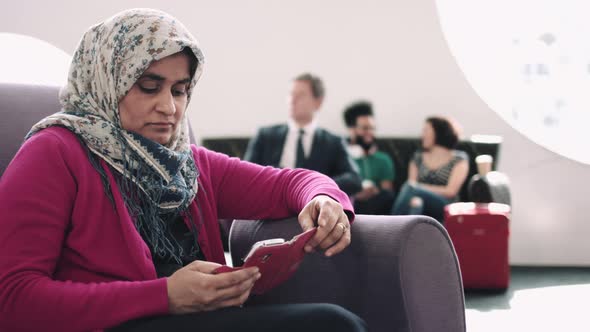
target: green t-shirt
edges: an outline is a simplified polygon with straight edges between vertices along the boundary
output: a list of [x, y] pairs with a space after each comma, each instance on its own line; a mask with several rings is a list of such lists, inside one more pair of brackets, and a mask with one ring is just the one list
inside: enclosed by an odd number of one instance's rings
[[373, 154], [368, 156], [364, 156], [355, 160], [359, 168], [360, 174], [363, 180], [371, 180], [378, 186], [382, 180], [388, 180], [393, 181], [395, 177], [395, 171], [392, 159], [384, 152], [377, 151]]

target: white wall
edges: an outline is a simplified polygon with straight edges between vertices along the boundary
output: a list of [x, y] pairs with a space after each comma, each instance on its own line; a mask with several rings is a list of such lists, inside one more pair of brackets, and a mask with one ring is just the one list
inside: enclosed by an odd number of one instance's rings
[[[120, 10], [137, 6], [158, 8], [169, 12], [181, 20], [201, 42], [207, 59], [206, 69], [190, 108], [192, 124], [200, 137], [252, 135], [260, 125], [284, 121], [286, 117], [285, 98], [289, 80], [303, 71], [312, 71], [323, 77], [327, 86], [327, 98], [320, 116], [322, 126], [344, 135], [341, 111], [346, 104], [360, 97], [374, 101], [378, 120], [378, 134], [392, 136], [419, 135], [423, 119], [434, 113], [446, 114], [461, 120], [465, 134], [501, 134], [504, 138], [500, 159], [500, 170], [511, 176], [514, 207], [510, 251], [512, 263], [524, 265], [571, 265], [590, 266], [590, 246], [586, 240], [590, 230], [587, 208], [590, 189], [590, 167], [560, 157], [534, 144], [505, 124], [471, 89], [450, 53], [440, 28], [433, 0], [316, 1], [312, 0], [282, 1], [263, 0], [191, 1], [132, 1], [128, 0], [82, 1], [40, 1], [20, 0], [0, 4], [0, 31], [27, 34], [50, 42], [71, 54], [85, 29]], [[2, 52], [11, 51], [0, 45]]]

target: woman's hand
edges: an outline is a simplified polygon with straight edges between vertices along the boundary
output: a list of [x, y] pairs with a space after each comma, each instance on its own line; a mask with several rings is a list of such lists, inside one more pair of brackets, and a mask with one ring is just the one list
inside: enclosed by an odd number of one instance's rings
[[310, 252], [318, 248], [325, 250], [325, 256], [331, 256], [340, 252], [349, 245], [351, 241], [350, 224], [347, 216], [344, 212], [340, 203], [325, 195], [318, 195], [311, 200], [303, 209], [298, 216], [299, 223], [304, 231], [314, 228], [317, 224], [318, 228], [314, 237], [309, 240], [304, 248], [306, 252]]
[[169, 304], [169, 311], [173, 314], [179, 314], [192, 313], [202, 311], [209, 311], [225, 307], [236, 306], [242, 305], [248, 298], [251, 290], [256, 280], [260, 279], [260, 274], [257, 267], [253, 267], [231, 272], [216, 274], [212, 272], [221, 265], [220, 264], [198, 260], [178, 270], [167, 279], [167, 285]]

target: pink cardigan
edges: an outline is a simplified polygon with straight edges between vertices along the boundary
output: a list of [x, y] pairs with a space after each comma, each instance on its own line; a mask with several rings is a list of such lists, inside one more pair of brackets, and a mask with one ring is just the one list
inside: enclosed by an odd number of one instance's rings
[[[114, 207], [105, 192], [99, 174], [91, 165], [85, 151], [73, 133], [64, 128], [54, 127], [42, 131], [25, 142], [5, 172], [0, 183], [0, 330], [57, 331], [80, 331], [104, 329], [138, 317], [168, 313], [166, 278], [157, 279], [149, 250], [136, 230], [111, 173], [107, 171], [114, 198]], [[341, 202], [345, 209], [352, 212], [350, 201], [331, 179], [318, 173], [302, 170], [279, 169], [263, 167], [193, 146], [194, 159], [200, 171], [197, 199], [200, 203], [203, 223], [200, 228], [198, 241], [207, 260], [224, 264], [224, 256], [217, 222], [218, 218], [260, 219], [265, 218], [283, 218], [294, 215], [317, 194], [326, 194]], [[193, 216], [198, 214], [195, 201], [190, 207]]]

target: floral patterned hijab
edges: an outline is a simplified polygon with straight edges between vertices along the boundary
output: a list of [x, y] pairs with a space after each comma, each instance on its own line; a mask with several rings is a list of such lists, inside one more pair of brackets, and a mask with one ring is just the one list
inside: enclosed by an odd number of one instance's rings
[[[196, 179], [198, 175], [189, 144], [189, 134], [186, 113], [170, 143], [165, 146], [123, 129], [121, 125], [118, 104], [152, 62], [189, 48], [195, 56], [197, 64], [188, 92], [189, 101], [192, 90], [202, 73], [204, 58], [196, 40], [178, 20], [163, 12], [151, 9], [132, 9], [120, 13], [90, 28], [83, 36], [73, 57], [66, 86], [60, 92], [61, 111], [42, 120], [33, 127], [26, 138], [47, 127], [62, 126], [75, 133], [92, 154], [103, 160], [121, 175], [122, 180], [119, 184], [130, 212], [140, 216], [138, 228], [150, 228], [155, 241], [161, 236], [163, 219], [158, 216], [165, 213], [184, 211], [195, 197], [198, 187]], [[141, 192], [132, 193], [132, 188], [139, 188]]]

